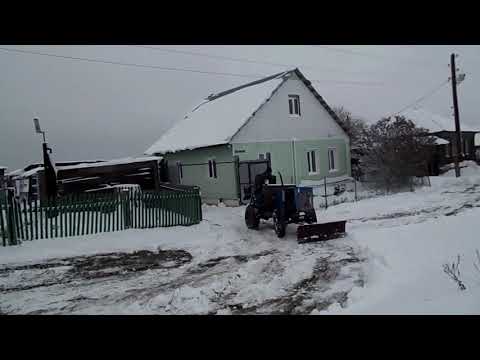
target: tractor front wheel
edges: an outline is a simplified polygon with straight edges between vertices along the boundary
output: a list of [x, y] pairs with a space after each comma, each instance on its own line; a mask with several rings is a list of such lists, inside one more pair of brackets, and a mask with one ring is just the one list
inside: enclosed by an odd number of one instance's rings
[[254, 206], [250, 205], [248, 205], [245, 212], [245, 221], [247, 228], [252, 229], [258, 229], [260, 220], [258, 216], [257, 215], [257, 210]]
[[314, 210], [306, 214], [306, 216], [305, 216], [307, 224], [309, 224], [316, 223], [317, 221], [316, 213]]
[[284, 211], [277, 209], [273, 211], [273, 221], [275, 233], [276, 233], [278, 238], [282, 238], [285, 236], [286, 230], [286, 222], [284, 214]]

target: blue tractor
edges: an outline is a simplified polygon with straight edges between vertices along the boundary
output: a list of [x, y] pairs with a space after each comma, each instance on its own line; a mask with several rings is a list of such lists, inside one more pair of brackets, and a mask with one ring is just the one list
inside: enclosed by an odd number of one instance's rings
[[291, 223], [300, 224], [297, 228], [297, 239], [299, 243], [311, 241], [327, 240], [339, 237], [345, 234], [345, 225], [346, 221], [340, 221], [318, 224], [315, 210], [313, 204], [313, 189], [309, 187], [284, 184], [280, 173], [281, 184], [276, 184], [276, 178], [272, 175], [268, 184], [263, 184], [256, 189], [250, 188], [246, 195], [250, 200], [245, 212], [245, 220], [246, 224], [249, 229], [259, 229], [260, 220], [266, 220], [273, 219], [273, 224], [275, 232], [279, 238], [283, 238], [286, 233], [286, 226]]

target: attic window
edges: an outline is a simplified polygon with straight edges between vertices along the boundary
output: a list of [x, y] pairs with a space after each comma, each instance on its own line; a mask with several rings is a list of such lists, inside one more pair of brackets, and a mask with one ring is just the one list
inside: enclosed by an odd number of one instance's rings
[[301, 115], [300, 108], [300, 104], [299, 95], [289, 95], [288, 98], [289, 107], [289, 111], [290, 115], [295, 116], [299, 116]]

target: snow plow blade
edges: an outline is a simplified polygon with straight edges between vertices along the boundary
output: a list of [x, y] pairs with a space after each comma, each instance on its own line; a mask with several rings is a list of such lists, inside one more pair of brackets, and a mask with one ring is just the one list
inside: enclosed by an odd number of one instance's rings
[[346, 221], [337, 221], [333, 222], [319, 224], [315, 224], [301, 225], [297, 227], [297, 239], [299, 243], [313, 242], [320, 241], [325, 241], [345, 236], [345, 227]]

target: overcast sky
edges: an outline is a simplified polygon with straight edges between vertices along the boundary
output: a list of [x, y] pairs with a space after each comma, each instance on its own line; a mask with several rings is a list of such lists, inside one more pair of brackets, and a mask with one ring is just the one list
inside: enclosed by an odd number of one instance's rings
[[[107, 159], [141, 155], [166, 130], [209, 94], [223, 90], [290, 68], [299, 67], [306, 77], [313, 81], [313, 85], [331, 106], [342, 105], [355, 114], [373, 122], [388, 114], [395, 113], [437, 87], [450, 76], [449, 64], [451, 51], [458, 52], [457, 65], [467, 78], [459, 87], [460, 120], [480, 129], [479, 91], [480, 67], [480, 46], [474, 46], [189, 46], [152, 46], [159, 49], [178, 50], [171, 53], [137, 46], [0, 46], [9, 49], [18, 49], [54, 55], [151, 66], [248, 75], [253, 78], [235, 76], [155, 69], [85, 61], [0, 50], [0, 166], [7, 166], [11, 170], [41, 160], [41, 136], [34, 133], [32, 118], [39, 117], [57, 161], [99, 159]], [[452, 118], [451, 86], [447, 84], [417, 105], [439, 114]], [[177, 51], [195, 52], [215, 56], [209, 57], [182, 53]], [[232, 61], [221, 57], [237, 58], [245, 61]]]

